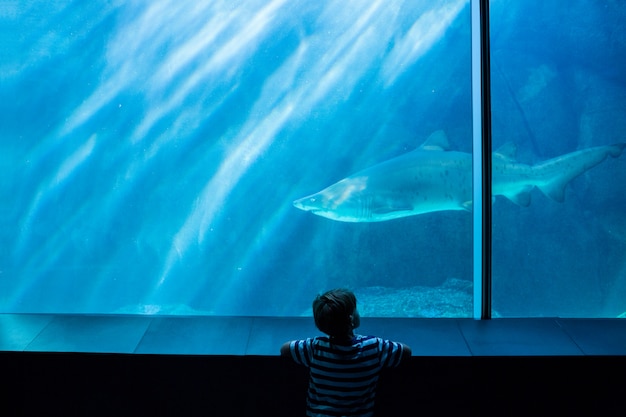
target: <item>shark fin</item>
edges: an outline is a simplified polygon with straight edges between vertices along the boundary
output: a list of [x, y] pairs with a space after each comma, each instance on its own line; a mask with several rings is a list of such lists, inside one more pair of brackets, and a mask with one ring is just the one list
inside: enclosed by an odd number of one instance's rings
[[502, 146], [495, 152], [493, 156], [496, 156], [506, 160], [516, 161], [517, 147], [513, 142], [508, 142]]
[[626, 148], [626, 143], [617, 143], [610, 146], [609, 151], [610, 156], [615, 157], [619, 157], [624, 149]]
[[443, 130], [437, 130], [430, 135], [426, 140], [418, 149], [424, 151], [444, 151], [449, 149], [449, 144], [447, 136]]
[[528, 207], [531, 203], [531, 196], [530, 192], [526, 191], [511, 195], [506, 195], [507, 198], [515, 203], [520, 206], [524, 207]]
[[565, 187], [569, 181], [567, 178], [566, 181], [559, 182], [555, 182], [544, 185], [538, 187], [544, 194], [553, 200], [559, 202], [564, 202]]

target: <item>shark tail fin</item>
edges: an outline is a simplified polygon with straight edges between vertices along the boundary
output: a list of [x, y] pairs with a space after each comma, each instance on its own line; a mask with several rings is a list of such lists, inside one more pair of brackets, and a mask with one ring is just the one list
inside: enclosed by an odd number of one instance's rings
[[[578, 151], [555, 158], [549, 160], [534, 166], [537, 171], [546, 173], [543, 177], [543, 181], [538, 182], [536, 185], [545, 195], [558, 202], [564, 202], [565, 189], [566, 185], [573, 179], [604, 161], [609, 156], [618, 158], [626, 147], [626, 143], [620, 143], [618, 144], [590, 148]], [[553, 174], [558, 171], [558, 175], [549, 175]]]
[[437, 130], [430, 135], [426, 140], [418, 149], [424, 151], [444, 151], [449, 149], [449, 142], [447, 136], [443, 130]]

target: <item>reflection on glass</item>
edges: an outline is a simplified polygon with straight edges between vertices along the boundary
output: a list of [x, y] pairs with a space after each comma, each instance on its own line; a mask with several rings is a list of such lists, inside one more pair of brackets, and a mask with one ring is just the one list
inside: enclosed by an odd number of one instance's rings
[[[471, 145], [469, 1], [415, 1], [321, 2], [274, 0], [210, 2], [159, 0], [147, 2], [93, 2], [75, 3], [28, 1], [3, 6], [1, 78], [2, 112], [0, 200], [0, 312], [30, 312], [253, 315], [309, 315], [311, 295], [338, 285], [353, 288], [362, 304], [362, 315], [379, 316], [471, 317], [471, 218], [467, 196], [471, 194], [467, 164]], [[299, 210], [291, 203], [358, 172], [366, 172], [370, 188], [360, 213], [351, 213], [351, 222], [336, 221]], [[384, 173], [372, 167], [389, 160], [397, 162]], [[407, 159], [422, 168], [404, 169]], [[361, 221], [376, 211], [377, 222]], [[363, 177], [351, 185], [364, 188]], [[425, 188], [410, 189], [412, 180]]]
[[623, 191], [626, 184], [626, 158], [623, 154], [626, 129], [625, 107], [626, 81], [626, 3], [583, 1], [563, 7], [555, 2], [502, 0], [491, 2], [491, 59], [493, 146], [496, 152], [493, 159], [493, 194], [504, 194], [508, 199], [496, 199], [493, 210], [493, 316], [618, 317], [626, 311], [626, 195]]

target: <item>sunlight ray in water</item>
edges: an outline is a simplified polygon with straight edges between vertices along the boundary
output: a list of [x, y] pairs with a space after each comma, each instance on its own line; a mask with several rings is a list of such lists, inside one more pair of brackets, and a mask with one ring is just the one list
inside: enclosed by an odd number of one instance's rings
[[57, 190], [70, 180], [80, 167], [86, 163], [87, 159], [91, 156], [96, 144], [96, 136], [95, 134], [90, 137], [72, 154], [65, 160], [64, 160], [48, 183], [41, 186], [31, 202], [28, 212], [24, 215], [22, 223], [20, 227], [21, 231], [19, 238], [15, 245], [15, 255], [19, 257], [23, 256], [24, 246], [29, 243], [29, 239], [31, 235], [32, 224], [37, 216], [41, 206], [45, 204]]
[[[362, 35], [366, 23], [373, 15], [378, 6], [374, 4], [357, 22], [353, 28], [337, 39], [329, 53], [332, 58], [321, 63], [308, 62], [316, 56], [312, 54], [306, 55], [310, 50], [306, 41], [302, 42], [288, 60], [268, 79], [259, 99], [250, 112], [250, 118], [240, 130], [240, 134], [232, 142], [236, 144], [194, 203], [194, 208], [182, 227], [176, 235], [166, 260], [163, 272], [156, 288], [162, 285], [175, 263], [182, 259], [190, 244], [203, 245], [207, 231], [225, 200], [249, 167], [261, 153], [265, 151], [276, 135], [290, 118], [300, 118], [341, 84], [348, 95], [352, 87], [345, 88], [346, 77], [338, 77], [336, 73], [344, 73], [349, 68], [358, 68], [356, 61], [364, 57], [368, 46]], [[310, 83], [291, 85], [288, 80], [294, 80], [295, 74], [307, 74], [306, 78]], [[281, 86], [288, 94], [279, 99], [275, 87], [277, 80], [282, 80]], [[363, 66], [361, 71], [353, 72], [352, 85], [358, 80], [358, 74], [362, 74], [367, 70], [367, 66]], [[274, 109], [270, 114], [264, 115], [267, 109]], [[356, 39], [356, 45], [350, 44]]]
[[440, 39], [445, 35], [446, 30], [455, 19], [464, 7], [469, 4], [469, 0], [458, 0], [452, 3], [444, 5], [440, 8], [427, 11], [416, 20], [404, 37], [397, 42], [382, 66], [382, 75], [386, 86], [390, 85], [405, 71], [420, 58]]
[[[241, 12], [235, 10], [222, 13], [203, 24], [212, 34], [213, 38], [205, 39], [198, 36], [194, 37], [195, 44], [189, 42], [184, 53], [188, 54], [193, 50], [198, 57], [205, 61], [179, 82], [175, 91], [159, 106], [151, 110], [143, 119], [131, 136], [131, 141], [136, 142], [142, 139], [159, 120], [176, 110], [181, 110], [180, 107], [192, 92], [203, 90], [202, 96], [208, 96], [214, 94], [218, 94], [218, 100], [225, 100], [219, 98], [220, 94], [231, 94], [237, 83], [232, 78], [241, 71], [246, 58], [258, 48], [261, 42], [268, 33], [268, 25], [277, 9], [285, 0], [276, 0], [252, 15], [241, 16]], [[172, 59], [181, 57], [172, 56], [166, 61], [154, 78], [152, 84], [159, 92], [171, 86], [163, 75], [171, 70]], [[214, 45], [212, 40], [220, 38], [220, 45]], [[185, 115], [186, 110], [182, 109], [181, 116]], [[223, 36], [219, 36], [221, 31], [225, 32]], [[205, 118], [210, 115], [202, 114]], [[172, 54], [176, 55], [176, 48]]]
[[[355, 24], [352, 29], [336, 39], [328, 53], [331, 58], [315, 63], [310, 61], [315, 58], [317, 51], [311, 51], [305, 39], [286, 62], [266, 82], [259, 99], [250, 112], [250, 118], [240, 130], [239, 138], [231, 141], [236, 144], [194, 203], [194, 208], [182, 227], [176, 235], [166, 260], [157, 288], [165, 281], [175, 263], [181, 260], [190, 244], [202, 245], [207, 231], [224, 201], [251, 164], [269, 145], [275, 136], [290, 118], [299, 119], [318, 103], [339, 88], [349, 94], [354, 84], [367, 69], [367, 65], [360, 66], [358, 62], [368, 55], [366, 52], [370, 46], [365, 40], [374, 40], [363, 35], [368, 19], [372, 18], [380, 3], [374, 3]], [[289, 81], [295, 79], [296, 74], [303, 74], [304, 78], [312, 82], [292, 85]], [[345, 73], [350, 67], [352, 80], [346, 89], [346, 77], [338, 77], [337, 73]], [[278, 80], [287, 95], [281, 98], [280, 94], [275, 87]], [[265, 116], [266, 109], [272, 108], [272, 112]], [[354, 68], [362, 68], [355, 72]]]
[[206, 185], [196, 201], [192, 210], [182, 227], [174, 238], [173, 244], [165, 261], [164, 269], [158, 282], [157, 287], [163, 283], [175, 263], [181, 259], [189, 246], [194, 242], [200, 245], [203, 243], [206, 231], [209, 227], [224, 201], [248, 168], [256, 159], [271, 143], [278, 130], [282, 127], [292, 111], [292, 107], [287, 106], [270, 114], [268, 118], [262, 121], [260, 126], [251, 131], [242, 141], [234, 141], [238, 144], [221, 165], [217, 172]]

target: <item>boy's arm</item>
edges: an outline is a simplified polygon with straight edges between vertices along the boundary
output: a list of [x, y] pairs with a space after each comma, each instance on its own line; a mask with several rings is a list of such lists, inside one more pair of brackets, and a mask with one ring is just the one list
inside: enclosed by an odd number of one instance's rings
[[290, 347], [291, 341], [288, 341], [283, 344], [280, 349], [280, 354], [282, 357], [286, 357], [291, 358], [291, 354]]
[[401, 343], [400, 343], [402, 347], [402, 351], [401, 362], [403, 362], [405, 361], [412, 356], [412, 352], [410, 347], [408, 345]]

